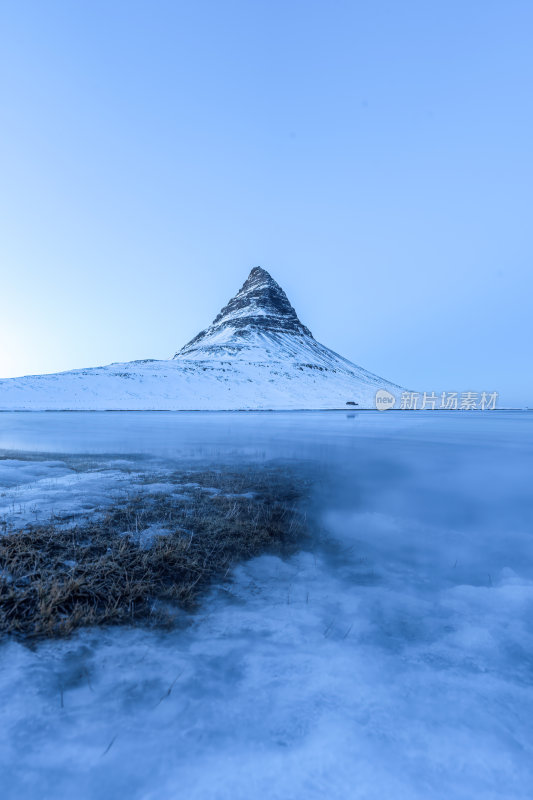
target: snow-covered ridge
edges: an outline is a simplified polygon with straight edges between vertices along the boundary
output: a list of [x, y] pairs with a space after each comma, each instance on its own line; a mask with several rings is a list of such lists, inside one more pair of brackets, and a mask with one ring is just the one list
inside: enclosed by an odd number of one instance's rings
[[210, 326], [202, 331], [168, 360], [143, 360], [47, 375], [0, 380], [0, 410], [126, 410], [332, 409], [345, 407], [347, 402], [356, 403], [362, 408], [374, 408], [374, 397], [378, 388], [385, 388], [396, 396], [401, 389], [354, 364], [316, 341], [307, 327], [302, 324], [283, 290], [264, 269], [256, 266], [238, 292], [221, 311]]

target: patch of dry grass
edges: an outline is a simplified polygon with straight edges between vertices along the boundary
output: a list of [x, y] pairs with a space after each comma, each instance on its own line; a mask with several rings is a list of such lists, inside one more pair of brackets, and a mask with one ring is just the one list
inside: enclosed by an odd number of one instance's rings
[[[224, 576], [233, 564], [268, 549], [282, 551], [293, 546], [304, 530], [304, 519], [299, 510], [299, 501], [306, 488], [302, 480], [297, 481], [286, 469], [266, 468], [246, 471], [229, 470], [176, 473], [170, 478], [185, 498], [164, 494], [149, 496], [142, 494], [117, 504], [87, 523], [67, 529], [52, 523], [32, 527], [0, 537], [0, 632], [26, 637], [65, 636], [81, 626], [143, 622], [171, 624], [179, 608], [192, 609], [201, 593], [214, 578]], [[154, 525], [162, 526], [167, 533], [154, 536], [148, 549], [140, 546], [138, 534]]]

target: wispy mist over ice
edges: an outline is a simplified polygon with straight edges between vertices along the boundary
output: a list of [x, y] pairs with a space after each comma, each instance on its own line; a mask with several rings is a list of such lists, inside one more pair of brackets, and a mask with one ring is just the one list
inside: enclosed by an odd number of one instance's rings
[[[56, 476], [64, 453], [91, 453], [99, 459], [135, 456], [136, 469], [165, 469], [192, 459], [213, 463], [290, 459], [314, 479], [307, 512], [317, 528], [302, 550], [285, 560], [267, 554], [238, 567], [230, 586], [213, 588], [188, 626], [166, 633], [136, 629], [85, 630], [67, 641], [42, 643], [30, 649], [11, 641], [0, 649], [1, 759], [4, 798], [169, 798], [306, 800], [310, 798], [418, 799], [530, 798], [533, 781], [533, 630], [533, 496], [533, 416], [524, 413], [464, 414], [378, 414], [178, 415], [24, 415], [0, 418], [0, 447], [47, 453]], [[0, 473], [4, 492], [30, 490], [32, 474], [25, 467], [17, 490], [13, 474]]]

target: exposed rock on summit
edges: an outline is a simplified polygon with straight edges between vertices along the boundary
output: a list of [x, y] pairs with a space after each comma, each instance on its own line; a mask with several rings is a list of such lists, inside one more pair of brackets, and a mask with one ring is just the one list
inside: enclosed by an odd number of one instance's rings
[[312, 337], [311, 332], [301, 322], [283, 290], [267, 271], [260, 267], [255, 267], [251, 271], [247, 279], [239, 291], [218, 314], [211, 325], [196, 336], [179, 351], [175, 357], [205, 354], [209, 348], [212, 354], [214, 348], [219, 350], [223, 342], [227, 352], [231, 350], [232, 345], [238, 348], [255, 333], [287, 333], [298, 336]]

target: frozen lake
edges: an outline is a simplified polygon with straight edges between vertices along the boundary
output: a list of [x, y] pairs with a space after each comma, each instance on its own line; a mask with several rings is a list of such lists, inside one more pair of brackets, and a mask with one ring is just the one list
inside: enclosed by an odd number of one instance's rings
[[0, 645], [0, 765], [2, 798], [108, 798], [232, 800], [331, 800], [530, 799], [533, 777], [533, 413], [500, 411], [480, 413], [309, 412], [277, 413], [0, 413], [0, 517], [22, 524], [41, 514], [78, 509], [89, 511], [146, 470], [161, 476], [178, 464], [260, 463], [284, 458], [313, 477], [308, 513], [320, 524], [314, 539], [286, 561], [266, 554], [236, 568], [231, 586], [213, 588], [188, 626], [166, 633], [133, 628], [82, 631], [68, 640], [41, 643], [30, 648], [10, 640]]

